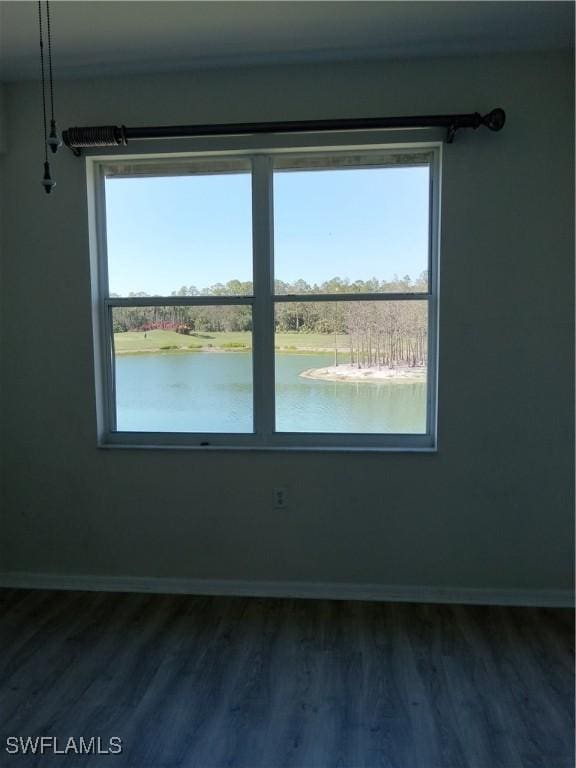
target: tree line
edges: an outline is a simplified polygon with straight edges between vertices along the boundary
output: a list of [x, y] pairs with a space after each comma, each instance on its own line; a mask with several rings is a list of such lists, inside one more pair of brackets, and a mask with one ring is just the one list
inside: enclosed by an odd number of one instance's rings
[[[345, 358], [358, 367], [372, 367], [406, 365], [414, 366], [427, 364], [427, 301], [407, 301], [276, 302], [275, 331], [285, 333], [314, 333], [331, 335], [336, 365]], [[242, 305], [221, 306], [182, 306], [116, 307], [113, 311], [114, 332], [163, 330], [172, 330], [185, 335], [215, 332], [244, 332], [252, 330], [251, 307]], [[428, 288], [427, 273], [423, 273], [414, 281], [408, 275], [389, 281], [379, 281], [375, 278], [367, 281], [353, 281], [336, 277], [323, 283], [310, 285], [302, 279], [293, 282], [275, 281], [276, 295], [355, 293], [403, 293], [426, 292]], [[183, 286], [170, 296], [244, 296], [252, 294], [252, 282], [233, 280], [225, 284], [219, 283], [199, 291], [195, 286]], [[128, 294], [133, 298], [143, 297], [149, 294]]]

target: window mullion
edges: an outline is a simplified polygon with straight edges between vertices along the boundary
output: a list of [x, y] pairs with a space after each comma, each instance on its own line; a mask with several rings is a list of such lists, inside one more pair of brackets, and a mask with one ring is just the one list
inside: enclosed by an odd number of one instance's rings
[[253, 304], [252, 296], [230, 295], [221, 296], [208, 294], [210, 295], [188, 296], [174, 296], [164, 297], [160, 296], [146, 297], [117, 297], [106, 299], [104, 303], [108, 307], [169, 307], [222, 306], [249, 306]]
[[264, 444], [268, 444], [274, 430], [275, 416], [274, 333], [273, 271], [273, 183], [272, 160], [269, 156], [255, 156], [252, 162], [252, 202], [254, 293], [253, 316], [253, 382], [254, 404], [254, 430]]
[[440, 204], [441, 186], [440, 169], [442, 148], [440, 146], [434, 154], [430, 167], [429, 210], [429, 244], [428, 285], [430, 296], [428, 304], [428, 345], [427, 420], [427, 433], [436, 445], [437, 435], [438, 402], [437, 402], [439, 351], [439, 257], [440, 235]]
[[426, 292], [394, 293], [384, 293], [318, 293], [296, 294], [280, 294], [275, 297], [277, 301], [288, 303], [345, 302], [404, 301], [416, 301], [429, 300], [433, 294]]
[[114, 327], [111, 307], [106, 307], [104, 312], [105, 334], [109, 342], [106, 346], [107, 359], [104, 374], [106, 378], [107, 408], [108, 428], [112, 431], [116, 431], [117, 427], [116, 386], [115, 353], [114, 338]]

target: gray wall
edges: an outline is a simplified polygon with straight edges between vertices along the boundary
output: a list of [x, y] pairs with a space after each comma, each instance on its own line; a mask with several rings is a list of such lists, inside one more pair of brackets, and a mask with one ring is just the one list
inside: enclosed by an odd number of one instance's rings
[[[83, 163], [64, 151], [54, 164], [58, 185], [51, 199], [42, 192], [38, 88], [34, 83], [8, 87], [9, 152], [6, 158], [6, 207], [2, 277], [4, 496], [5, 503], [4, 568], [10, 571], [371, 583], [460, 587], [568, 589], [572, 580], [572, 381], [573, 136], [572, 59], [558, 53], [484, 58], [273, 67], [120, 80], [57, 83], [60, 125], [105, 123], [150, 124], [487, 110], [497, 105], [506, 108], [509, 122], [502, 134], [464, 133], [445, 152], [442, 220], [439, 435], [438, 454], [339, 455], [108, 451], [96, 449], [86, 196]], [[272, 487], [287, 486], [291, 503], [285, 512], [272, 511]]]
[[7, 130], [5, 109], [4, 86], [0, 81], [0, 156], [6, 151], [6, 130]]
[[[4, 190], [5, 186], [4, 179], [4, 154], [6, 150], [6, 116], [4, 94], [4, 86], [0, 82], [0, 276], [3, 262], [3, 227], [4, 205]], [[2, 480], [3, 474], [2, 460], [3, 458], [3, 447], [2, 443], [4, 434], [3, 422], [0, 418], [0, 572], [4, 569], [3, 554], [4, 550], [3, 541], [3, 533], [6, 529], [4, 515], [3, 492]], [[2, 334], [0, 330], [0, 372], [3, 371], [2, 348]], [[0, 374], [0, 405], [2, 401], [3, 379], [3, 374]], [[0, 309], [2, 305], [2, 298], [1, 291], [2, 285], [0, 279]]]

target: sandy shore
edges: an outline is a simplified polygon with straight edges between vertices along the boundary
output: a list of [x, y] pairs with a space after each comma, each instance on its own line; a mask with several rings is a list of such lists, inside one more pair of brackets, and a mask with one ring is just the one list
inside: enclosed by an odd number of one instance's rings
[[366, 382], [387, 382], [426, 381], [426, 367], [402, 367], [392, 368], [384, 367], [380, 368], [370, 367], [358, 368], [349, 364], [321, 368], [307, 369], [299, 374], [305, 378], [333, 381]]

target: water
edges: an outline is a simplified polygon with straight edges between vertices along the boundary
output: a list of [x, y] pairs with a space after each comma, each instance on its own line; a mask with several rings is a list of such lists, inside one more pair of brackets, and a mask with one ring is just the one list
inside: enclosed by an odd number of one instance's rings
[[[195, 352], [176, 354], [119, 355], [116, 360], [117, 427], [121, 431], [210, 432], [251, 432], [253, 428], [252, 380], [252, 354], [245, 352]], [[373, 383], [333, 382], [301, 378], [298, 374], [305, 369], [330, 366], [334, 361], [331, 354], [276, 354], [276, 392], [277, 430], [282, 432], [421, 433], [425, 431], [426, 405], [426, 385], [422, 382], [399, 383], [395, 382]]]

